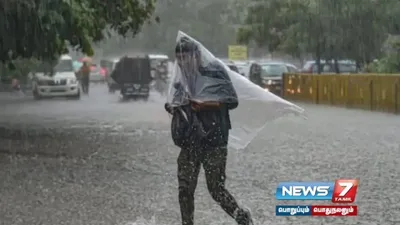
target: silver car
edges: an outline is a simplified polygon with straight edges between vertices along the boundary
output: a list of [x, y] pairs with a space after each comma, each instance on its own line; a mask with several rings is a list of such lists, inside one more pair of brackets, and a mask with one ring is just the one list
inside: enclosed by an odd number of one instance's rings
[[101, 72], [101, 67], [95, 64], [92, 64], [91, 67], [91, 71], [90, 76], [89, 78], [90, 82], [97, 83], [105, 83], [105, 77]]

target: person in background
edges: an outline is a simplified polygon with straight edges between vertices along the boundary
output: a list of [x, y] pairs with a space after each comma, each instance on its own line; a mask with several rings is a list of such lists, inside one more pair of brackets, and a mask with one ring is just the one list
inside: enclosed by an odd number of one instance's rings
[[89, 78], [91, 70], [89, 62], [83, 62], [83, 64], [78, 73], [79, 75], [80, 80], [83, 93], [88, 94], [89, 92]]
[[19, 79], [15, 78], [12, 79], [11, 87], [14, 92], [15, 93], [19, 95], [23, 95], [25, 94], [21, 87]]
[[[236, 92], [231, 83], [228, 82], [230, 87], [222, 87], [218, 90], [224, 89], [232, 98], [231, 103], [209, 102], [197, 102], [192, 100], [189, 104], [181, 106], [173, 106], [169, 103], [164, 104], [166, 111], [172, 114], [171, 131], [173, 141], [181, 150], [177, 160], [178, 166], [179, 199], [182, 221], [182, 225], [194, 225], [194, 196], [200, 169], [202, 164], [205, 171], [207, 186], [212, 197], [222, 208], [225, 212], [235, 219], [239, 225], [252, 225], [253, 223], [249, 210], [240, 207], [234, 198], [225, 187], [227, 155], [228, 151], [227, 147], [229, 132], [231, 128], [231, 124], [229, 116], [229, 110], [235, 109], [238, 105]], [[223, 67], [216, 62], [206, 66], [201, 66], [201, 53], [197, 45], [187, 38], [183, 38], [178, 44], [175, 49], [176, 59], [185, 79], [187, 80], [186, 84], [178, 83], [173, 84], [176, 90], [173, 102], [182, 102], [178, 100], [183, 98], [185, 90], [192, 90], [196, 88], [197, 76], [211, 76], [220, 79], [230, 81], [229, 76]]]
[[13, 90], [19, 91], [20, 89], [20, 84], [18, 79], [17, 78], [13, 78], [12, 81], [11, 85]]

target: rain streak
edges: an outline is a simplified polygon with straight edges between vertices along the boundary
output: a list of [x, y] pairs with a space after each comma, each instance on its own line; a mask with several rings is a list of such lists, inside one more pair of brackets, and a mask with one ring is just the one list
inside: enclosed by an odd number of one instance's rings
[[[341, 224], [390, 225], [400, 224], [400, 192], [396, 185], [400, 182], [399, 152], [400, 108], [400, 1], [351, 0], [203, 0], [134, 1], [128, 0], [102, 1], [90, 0], [2, 0], [0, 7], [0, 225], [177, 225], [215, 225], [219, 224], [258, 225], [331, 225]], [[358, 179], [355, 202], [347, 204], [308, 200], [277, 200], [277, 187], [280, 182], [334, 183], [338, 179]], [[306, 186], [285, 188], [285, 194], [304, 192], [333, 196], [331, 186]]]

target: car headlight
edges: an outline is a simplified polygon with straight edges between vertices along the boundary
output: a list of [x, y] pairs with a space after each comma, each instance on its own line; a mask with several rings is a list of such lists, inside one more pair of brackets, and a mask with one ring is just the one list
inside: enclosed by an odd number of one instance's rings
[[68, 84], [77, 84], [78, 80], [76, 79], [69, 79], [68, 82]]
[[47, 85], [48, 82], [45, 80], [38, 80], [37, 83], [39, 85]]

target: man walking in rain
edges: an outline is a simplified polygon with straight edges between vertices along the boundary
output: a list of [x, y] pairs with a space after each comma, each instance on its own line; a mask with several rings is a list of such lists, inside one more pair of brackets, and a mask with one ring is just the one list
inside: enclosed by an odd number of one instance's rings
[[[229, 110], [235, 109], [238, 105], [237, 95], [231, 83], [226, 70], [218, 62], [213, 62], [205, 66], [201, 64], [201, 53], [198, 45], [188, 38], [182, 37], [175, 48], [176, 58], [181, 74], [182, 79], [174, 84], [175, 93], [173, 102], [182, 102], [177, 105], [169, 103], [165, 103], [165, 108], [172, 116], [171, 130], [173, 141], [181, 149], [178, 160], [179, 201], [183, 225], [194, 225], [194, 196], [201, 165], [203, 165], [205, 173], [208, 189], [212, 197], [222, 208], [227, 213], [240, 225], [252, 225], [253, 223], [249, 210], [241, 208], [233, 197], [225, 187], [228, 137], [231, 126], [229, 114]], [[207, 88], [200, 82], [207, 81], [209, 86], [215, 88], [224, 93], [216, 93], [216, 95], [225, 95], [229, 93], [231, 100], [227, 103], [215, 101], [200, 101], [192, 99], [194, 94]], [[224, 80], [229, 82], [223, 83]]]
[[91, 70], [90, 65], [91, 64], [87, 61], [84, 61], [83, 64], [78, 73], [80, 77], [81, 85], [83, 93], [88, 94], [89, 90], [89, 78]]

